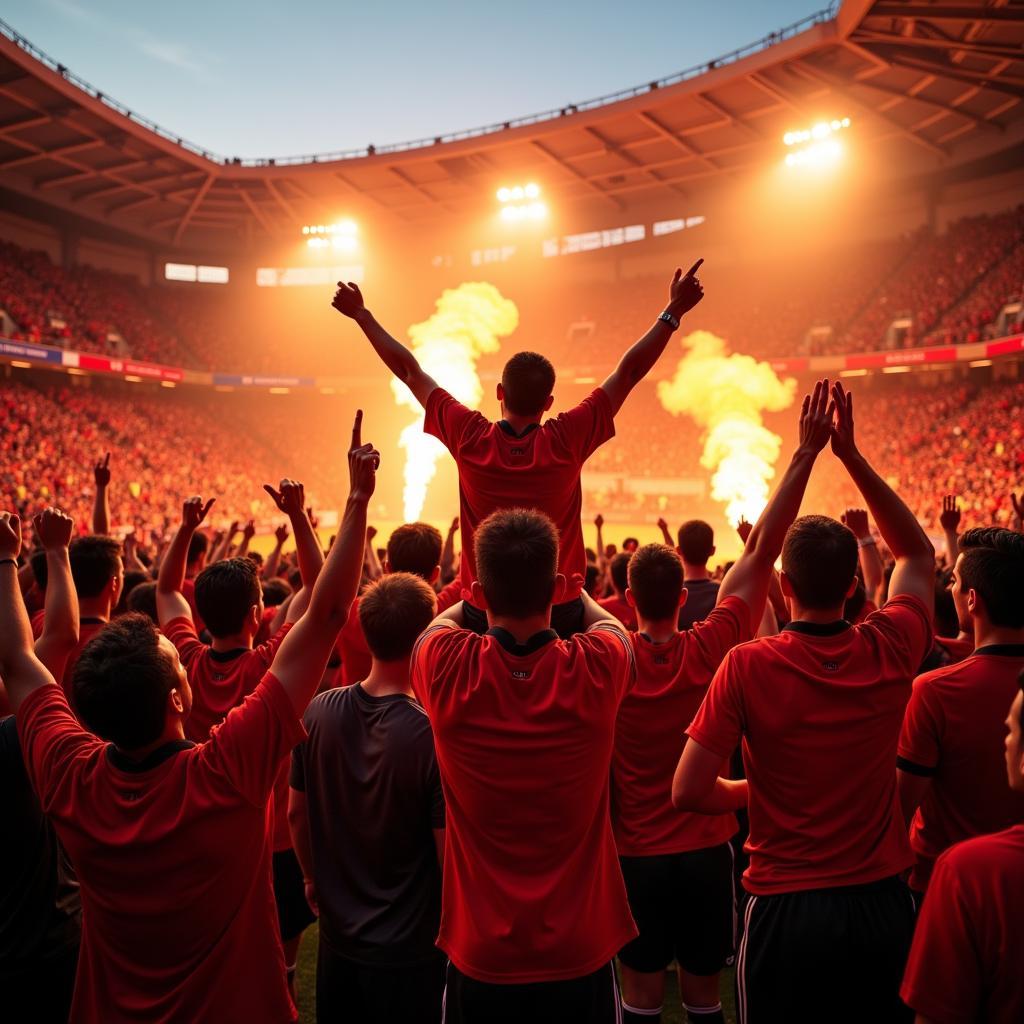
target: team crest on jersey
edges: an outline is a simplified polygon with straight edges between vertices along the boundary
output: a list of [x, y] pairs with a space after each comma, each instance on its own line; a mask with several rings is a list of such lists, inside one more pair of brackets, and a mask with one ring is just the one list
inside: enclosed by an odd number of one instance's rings
[[514, 447], [510, 449], [510, 455], [517, 457], [523, 457], [526, 453], [526, 449], [523, 447]]
[[824, 670], [830, 672], [837, 672], [839, 669], [839, 663], [835, 661], [825, 661], [821, 664]]
[[667, 665], [671, 662], [668, 656], [661, 654], [663, 655], [655, 655], [653, 659], [653, 663], [658, 666]]
[[529, 670], [522, 669], [518, 670], [512, 670], [512, 677], [518, 680], [524, 680], [529, 678], [531, 674]]

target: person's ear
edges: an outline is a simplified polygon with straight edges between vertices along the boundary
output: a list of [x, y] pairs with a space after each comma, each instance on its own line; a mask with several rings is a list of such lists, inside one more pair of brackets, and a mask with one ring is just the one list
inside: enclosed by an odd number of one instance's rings
[[713, 545], [710, 550], [709, 559], [716, 553], [716, 546]]
[[857, 589], [858, 583], [858, 579], [855, 575], [846, 593], [845, 598], [848, 599], [853, 596]]
[[556, 605], [564, 602], [568, 586], [568, 581], [564, 574], [556, 572], [554, 588], [552, 599], [552, 604]]
[[684, 587], [681, 591], [679, 601], [679, 607], [682, 608], [686, 603], [688, 596], [688, 589]]
[[471, 593], [471, 603], [476, 607], [482, 610], [487, 611], [488, 606], [483, 588], [477, 580], [472, 581], [470, 589]]
[[787, 599], [791, 599], [795, 596], [792, 585], [785, 571], [780, 571], [780, 584], [783, 594]]
[[544, 407], [543, 411], [548, 412], [552, 406], [554, 398], [553, 394], [548, 397]]
[[635, 597], [631, 588], [627, 587], [624, 595], [628, 605], [635, 610], [637, 606]]
[[503, 385], [500, 381], [496, 387], [496, 397], [498, 402], [502, 404], [504, 403], [505, 395]]
[[441, 571], [440, 565], [436, 565], [433, 569], [427, 582], [432, 586], [437, 583], [440, 577]]
[[381, 563], [381, 569], [383, 574], [390, 574], [392, 570], [391, 569], [389, 560], [386, 555]]
[[169, 694], [169, 700], [171, 712], [177, 715], [185, 715], [185, 703], [182, 695], [177, 688], [172, 688]]
[[972, 588], [967, 591], [967, 607], [968, 611], [972, 616], [976, 615], [979, 609], [980, 598], [976, 590]]
[[261, 613], [259, 604], [250, 605], [249, 616], [250, 625], [254, 632], [258, 632], [261, 622]]

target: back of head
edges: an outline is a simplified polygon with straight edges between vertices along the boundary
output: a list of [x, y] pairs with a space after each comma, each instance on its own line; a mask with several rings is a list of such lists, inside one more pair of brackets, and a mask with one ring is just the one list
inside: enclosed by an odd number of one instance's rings
[[614, 587], [619, 594], [623, 594], [629, 585], [628, 580], [628, 573], [631, 557], [629, 553], [623, 552], [616, 555], [612, 560], [610, 566], [610, 571]]
[[116, 610], [117, 615], [123, 613], [128, 607], [128, 603], [131, 593], [139, 586], [146, 583], [151, 580], [150, 575], [146, 572], [135, 570], [131, 570], [124, 573], [123, 585]]
[[261, 602], [261, 589], [256, 567], [250, 559], [237, 557], [220, 561], [208, 566], [200, 573], [195, 582], [195, 599], [198, 613], [211, 635], [216, 638], [231, 636], [240, 632], [245, 624], [249, 609]]
[[207, 535], [201, 531], [195, 531], [190, 540], [186, 559], [187, 565], [191, 567], [205, 560], [208, 549], [209, 541]]
[[128, 596], [126, 604], [128, 612], [143, 614], [150, 618], [154, 623], [158, 623], [158, 617], [156, 603], [156, 589], [157, 585], [155, 581], [147, 581], [139, 584], [132, 589]]
[[109, 536], [90, 535], [73, 539], [69, 548], [69, 560], [76, 591], [80, 600], [98, 597], [115, 577], [121, 572], [121, 544], [115, 539]]
[[128, 614], [109, 623], [86, 644], [74, 666], [71, 684], [73, 703], [79, 718], [91, 732], [127, 751], [140, 749], [156, 741], [164, 730], [168, 695], [180, 680], [169, 657], [159, 647], [159, 634], [153, 622], [142, 614]]
[[649, 621], [665, 621], [673, 618], [677, 615], [683, 587], [683, 566], [677, 553], [664, 544], [648, 544], [637, 550], [629, 561], [628, 570], [628, 582], [639, 617]]
[[555, 379], [554, 367], [545, 356], [533, 352], [520, 352], [513, 356], [504, 367], [501, 381], [504, 393], [504, 404], [509, 411], [519, 416], [538, 416], [543, 412], [554, 389]]
[[265, 608], [276, 607], [280, 606], [293, 592], [291, 587], [284, 579], [275, 578], [265, 581], [262, 585], [262, 595]]
[[440, 532], [434, 526], [420, 522], [401, 525], [391, 535], [388, 541], [386, 554], [389, 571], [393, 573], [410, 573], [430, 581], [440, 562], [443, 544]]
[[494, 512], [480, 524], [475, 535], [475, 553], [478, 579], [492, 613], [513, 618], [525, 618], [545, 612], [552, 604], [558, 563], [558, 533], [550, 518], [537, 510], [509, 509]]
[[704, 567], [714, 552], [714, 535], [712, 527], [704, 521], [695, 519], [686, 522], [679, 528], [677, 536], [679, 551], [683, 559], [689, 564]]
[[802, 607], [815, 610], [842, 608], [855, 575], [858, 563], [858, 547], [856, 537], [846, 526], [836, 520], [820, 515], [809, 515], [798, 518], [790, 527], [785, 539], [782, 554], [782, 568], [792, 588], [794, 596]]
[[995, 626], [1013, 629], [1024, 628], [1024, 535], [997, 526], [966, 530], [959, 539], [961, 555], [956, 568], [962, 594], [972, 589], [980, 596], [989, 620]]
[[405, 572], [393, 572], [383, 576], [366, 587], [359, 599], [358, 618], [373, 659], [384, 662], [398, 661], [408, 657], [419, 635], [430, 623], [436, 612], [436, 594], [421, 576]]

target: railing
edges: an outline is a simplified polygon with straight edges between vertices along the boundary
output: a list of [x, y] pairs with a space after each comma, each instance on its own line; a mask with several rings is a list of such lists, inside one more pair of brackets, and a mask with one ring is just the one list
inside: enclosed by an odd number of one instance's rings
[[250, 158], [227, 158], [189, 141], [139, 114], [96, 88], [30, 42], [4, 21], [0, 20], [0, 32], [39, 62], [59, 74], [87, 94], [133, 122], [192, 153], [225, 165], [251, 167], [285, 166], [348, 160], [379, 154], [394, 153], [448, 143], [541, 123], [619, 102], [688, 80], [715, 69], [729, 65], [833, 19], [840, 0], [832, 0], [829, 6], [732, 51], [660, 79], [583, 101], [505, 121], [436, 136], [379, 146], [375, 145], [321, 153], [276, 157]]

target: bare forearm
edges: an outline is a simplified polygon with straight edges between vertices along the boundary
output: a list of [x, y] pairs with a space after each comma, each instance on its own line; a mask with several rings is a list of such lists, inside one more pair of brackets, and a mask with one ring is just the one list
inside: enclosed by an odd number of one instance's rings
[[299, 569], [303, 585], [311, 587], [315, 582], [324, 564], [324, 558], [322, 548], [311, 523], [304, 510], [300, 510], [289, 516], [295, 541]]
[[734, 812], [746, 808], [748, 800], [748, 784], [746, 780], [731, 780], [718, 777], [710, 791], [702, 798], [692, 798], [682, 793], [679, 798], [673, 797], [673, 804], [679, 810], [710, 815]]
[[884, 568], [877, 545], [872, 538], [871, 542], [860, 544], [859, 551], [859, 558], [866, 594], [870, 600], [875, 601], [884, 578]]
[[441, 578], [450, 577], [454, 563], [454, 530], [449, 530], [442, 550], [440, 563], [441, 573]]
[[107, 536], [110, 531], [110, 515], [107, 485], [97, 485], [94, 501], [92, 523], [93, 534]]
[[368, 536], [365, 543], [364, 560], [364, 566], [366, 574], [370, 579], [375, 580], [380, 578], [383, 574], [380, 562], [374, 549], [371, 539]]
[[379, 357], [392, 374], [404, 383], [410, 384], [414, 375], [420, 370], [419, 364], [412, 352], [388, 333], [379, 323], [369, 310], [363, 309], [355, 319]]
[[295, 790], [290, 790], [288, 817], [289, 828], [297, 860], [298, 860], [305, 880], [309, 881], [313, 879], [313, 861], [308, 822], [308, 813], [306, 807], [306, 797], [304, 793], [297, 799]]
[[60, 638], [72, 648], [77, 642], [79, 634], [79, 608], [77, 594], [73, 581], [67, 548], [47, 550], [46, 556], [47, 566], [47, 586], [45, 598], [44, 635], [53, 635]]
[[280, 563], [283, 542], [276, 541], [275, 546], [268, 556], [265, 562], [262, 574], [262, 580], [268, 581], [274, 578], [277, 574]]
[[787, 531], [797, 516], [817, 454], [805, 448], [797, 448], [784, 475], [757, 522], [752, 529], [745, 546], [745, 552], [755, 553], [773, 565], [781, 552]]
[[951, 566], [956, 560], [959, 553], [959, 548], [958, 535], [956, 529], [944, 529], [944, 536], [947, 558]]
[[347, 501], [338, 537], [320, 573], [313, 591], [307, 615], [313, 620], [341, 628], [358, 590], [367, 521], [368, 498], [351, 495]]
[[32, 649], [32, 634], [29, 620], [19, 587], [16, 564], [8, 561], [0, 564], [0, 636], [0, 675], [7, 676], [6, 667], [16, 656], [26, 653]]
[[157, 591], [168, 593], [181, 591], [184, 583], [188, 550], [194, 531], [183, 525], [178, 529], [167, 550], [160, 568], [157, 581]]

